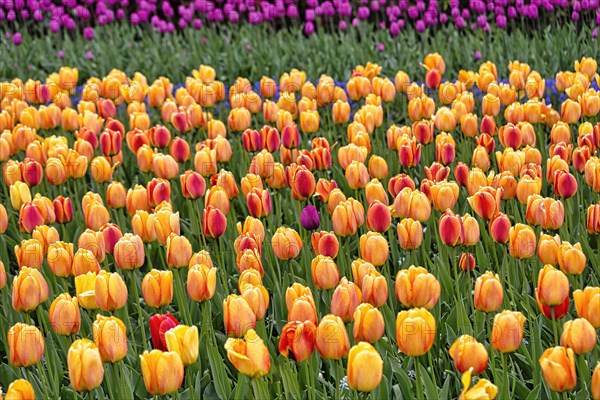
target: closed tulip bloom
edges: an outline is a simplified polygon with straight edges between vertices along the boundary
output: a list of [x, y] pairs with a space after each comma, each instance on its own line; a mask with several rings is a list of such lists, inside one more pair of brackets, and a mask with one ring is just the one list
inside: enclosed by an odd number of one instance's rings
[[498, 392], [498, 388], [492, 383], [486, 379], [481, 379], [471, 388], [471, 371], [469, 370], [462, 374], [461, 380], [463, 385], [463, 389], [458, 399], [461, 400], [491, 400], [495, 399]]
[[36, 269], [41, 269], [44, 259], [44, 253], [42, 244], [38, 240], [34, 239], [29, 239], [27, 240], [22, 240], [20, 246], [16, 244], [14, 250], [18, 265], [20, 269], [25, 266]]
[[401, 218], [411, 218], [423, 222], [427, 222], [431, 214], [431, 205], [429, 200], [426, 195], [418, 190], [412, 190], [408, 187], [406, 187], [399, 192], [394, 201], [395, 216]]
[[337, 256], [339, 249], [339, 242], [337, 238], [333, 232], [322, 231], [320, 232], [313, 232], [311, 236], [311, 241], [313, 249], [316, 255], [320, 255], [327, 256], [333, 258]]
[[361, 342], [351, 348], [349, 352], [347, 373], [348, 383], [349, 387], [355, 390], [363, 392], [370, 392], [376, 389], [381, 382], [383, 371], [383, 360], [375, 348], [370, 344], [366, 342]]
[[27, 267], [22, 267], [17, 275], [13, 278], [12, 293], [12, 307], [19, 312], [29, 312], [36, 309], [40, 304], [48, 300], [49, 294], [49, 288], [47, 282], [38, 270]]
[[188, 265], [192, 255], [192, 249], [191, 244], [188, 239], [184, 236], [179, 236], [173, 233], [171, 233], [167, 239], [166, 246], [166, 253], [167, 263], [169, 267], [181, 268]]
[[154, 269], [145, 275], [142, 281], [142, 291], [145, 303], [151, 307], [157, 308], [165, 306], [171, 303], [173, 296], [173, 276], [172, 271], [161, 271]]
[[509, 239], [509, 233], [511, 228], [511, 224], [510, 220], [506, 214], [499, 212], [490, 219], [489, 222], [488, 227], [490, 235], [496, 242], [501, 243], [506, 243]]
[[[359, 227], [364, 223], [364, 209], [363, 204], [351, 198], [345, 201], [341, 201], [334, 207], [332, 215], [332, 222], [335, 233], [341, 236], [346, 237], [354, 235]], [[329, 205], [332, 205], [331, 198], [330, 199]]]
[[128, 347], [128, 343], [125, 324], [119, 318], [97, 315], [92, 327], [93, 331], [94, 341], [98, 349], [103, 362], [107, 362], [114, 363], [121, 360], [127, 355]]
[[87, 274], [80, 275], [75, 277], [75, 281], [76, 295], [80, 306], [88, 310], [94, 310], [98, 309], [98, 305], [96, 304], [95, 293], [95, 287], [96, 273], [92, 272], [88, 272]]
[[7, 282], [7, 278], [5, 266], [3, 262], [1, 260], [0, 263], [0, 289], [4, 288], [6, 286]]
[[423, 308], [415, 308], [410, 310], [400, 312], [397, 317], [396, 322], [396, 340], [400, 351], [409, 356], [418, 356], [426, 354], [431, 348], [435, 339], [436, 329], [436, 322], [432, 314]]
[[346, 179], [350, 188], [353, 189], [360, 189], [364, 188], [369, 181], [369, 174], [365, 165], [358, 161], [354, 161], [346, 168], [345, 175]]
[[368, 232], [360, 237], [360, 249], [361, 257], [375, 266], [381, 266], [387, 261], [389, 252], [389, 247], [386, 239], [380, 233], [374, 232]]
[[600, 233], [600, 203], [588, 206], [586, 224], [588, 234], [593, 235]]
[[163, 351], [167, 351], [167, 346], [165, 338], [165, 333], [172, 328], [176, 327], [179, 323], [175, 317], [169, 313], [164, 314], [156, 314], [150, 317], [149, 321], [152, 343], [153, 348]]
[[208, 237], [218, 238], [218, 237], [222, 236], [226, 229], [227, 221], [225, 214], [220, 210], [211, 205], [208, 205], [203, 212], [202, 220], [203, 234]]
[[145, 187], [141, 185], [135, 185], [134, 187], [129, 189], [127, 193], [126, 204], [127, 210], [129, 215], [135, 214], [137, 210], [149, 212], [150, 211], [150, 207], [147, 195], [147, 191]]
[[127, 233], [114, 245], [114, 256], [116, 265], [121, 269], [127, 270], [131, 270], [139, 268], [144, 264], [145, 258], [144, 245], [141, 238], [139, 236]]
[[455, 246], [461, 243], [464, 230], [462, 220], [460, 215], [454, 214], [451, 210], [447, 210], [440, 218], [439, 223], [439, 233], [443, 243], [449, 246]]
[[98, 273], [101, 269], [100, 265], [98, 261], [92, 252], [84, 248], [80, 248], [74, 255], [73, 258], [72, 271], [74, 276], [78, 276], [84, 274], [88, 272], [93, 272]]
[[431, 197], [434, 209], [440, 212], [444, 212], [447, 209], [453, 209], [458, 199], [459, 193], [459, 187], [457, 183], [452, 181], [441, 180], [443, 181], [436, 183], [430, 187]]
[[519, 312], [505, 310], [495, 315], [491, 337], [491, 345], [494, 349], [503, 353], [508, 353], [516, 351], [522, 342], [524, 330], [524, 325], [526, 318]]
[[317, 328], [316, 341], [316, 345], [319, 352], [323, 358], [336, 360], [345, 357], [348, 353], [350, 346], [348, 336], [343, 322], [340, 317], [329, 314], [323, 317]]
[[241, 291], [241, 296], [245, 299], [255, 315], [257, 320], [264, 318], [267, 309], [269, 305], [269, 295], [267, 289], [262, 285], [258, 285], [246, 284]]
[[533, 195], [528, 197], [527, 203], [526, 218], [528, 223], [534, 225], [538, 225], [545, 229], [555, 230], [561, 227], [564, 221], [564, 207], [561, 201], [550, 198], [544, 198], [539, 195]]
[[398, 150], [398, 159], [401, 165], [407, 168], [415, 167], [419, 164], [421, 157], [422, 145], [416, 142], [416, 139], [405, 136], [398, 138], [396, 146]]
[[254, 188], [251, 192], [247, 194], [247, 205], [250, 213], [253, 217], [258, 218], [268, 216], [271, 212], [271, 196], [269, 191], [258, 188]]
[[353, 319], [354, 323], [353, 332], [354, 338], [356, 342], [365, 341], [365, 342], [374, 343], [383, 337], [385, 326], [383, 316], [381, 312], [371, 304], [367, 303], [360, 303], [354, 311]]
[[28, 367], [38, 363], [42, 358], [44, 354], [45, 346], [44, 338], [40, 330], [34, 326], [21, 323], [17, 323], [8, 330], [7, 339], [9, 354], [9, 362], [14, 367]]
[[502, 284], [498, 275], [490, 271], [487, 271], [477, 279], [475, 283], [474, 298], [474, 306], [476, 310], [487, 313], [496, 311], [501, 307], [504, 295]]
[[387, 205], [383, 203], [378, 200], [373, 201], [375, 202], [370, 203], [369, 207], [367, 211], [367, 227], [369, 230], [381, 233], [387, 231], [391, 223], [391, 216], [390, 211]]
[[310, 289], [308, 289], [308, 294], [301, 294], [294, 298], [289, 300], [289, 306], [288, 303], [288, 293], [290, 289], [286, 292], [286, 305], [288, 305], [288, 321], [311, 321], [316, 324], [318, 323], [316, 308], [312, 294], [310, 294]]
[[536, 291], [536, 296], [540, 303], [545, 306], [557, 306], [563, 303], [566, 297], [568, 299], [570, 286], [567, 276], [561, 271], [556, 269], [552, 265], [547, 265], [539, 272], [538, 279], [538, 283]]
[[540, 260], [544, 265], [549, 264], [554, 266], [558, 264], [558, 251], [561, 244], [561, 238], [557, 235], [553, 236], [545, 234], [541, 234], [538, 244], [538, 249], [537, 253]]
[[150, 207], [155, 207], [159, 204], [164, 201], [170, 202], [171, 189], [169, 181], [165, 179], [159, 178], [153, 178], [148, 184], [146, 189], [147, 193], [148, 203]]
[[230, 295], [224, 300], [223, 305], [224, 326], [229, 336], [238, 337], [244, 336], [249, 329], [253, 329], [256, 324], [256, 315], [244, 297], [232, 294]]
[[577, 384], [577, 378], [574, 353], [572, 349], [559, 346], [546, 349], [539, 360], [540, 365], [545, 382], [550, 389], [555, 392], [563, 392], [573, 390]]
[[198, 330], [196, 326], [191, 327], [183, 325], [179, 325], [165, 332], [165, 338], [168, 350], [179, 354], [183, 363], [184, 367], [186, 367], [196, 362], [199, 354], [199, 339]]
[[194, 264], [189, 269], [187, 279], [187, 292], [190, 298], [195, 301], [201, 302], [209, 300], [213, 297], [216, 287], [216, 268], [213, 267], [206, 264]]
[[339, 281], [340, 280], [338, 268], [335, 262], [332, 258], [318, 254], [311, 262], [311, 273], [313, 278], [313, 282], [318, 289], [325, 290], [334, 288]]
[[389, 171], [388, 166], [386, 160], [382, 157], [375, 155], [373, 155], [369, 160], [368, 166], [368, 170], [369, 174], [372, 178], [381, 179], [385, 179], [388, 175]]
[[[600, 366], [597, 365], [593, 372], [591, 383], [591, 393], [593, 400], [597, 400], [600, 399]], [[9, 389], [10, 391], [10, 386]]]
[[19, 224], [21, 232], [26, 232], [31, 233], [37, 226], [44, 225], [44, 216], [42, 213], [42, 209], [37, 205], [29, 202], [24, 204], [20, 207], [19, 214]]
[[571, 197], [575, 195], [577, 191], [578, 187], [577, 181], [575, 177], [570, 173], [566, 171], [562, 170], [555, 171], [553, 185], [554, 183], [554, 193], [558, 196], [566, 199]]
[[23, 204], [27, 202], [31, 202], [32, 198], [29, 186], [25, 183], [18, 181], [10, 186], [10, 200], [12, 205], [15, 210], [18, 210], [21, 206]]
[[562, 271], [569, 274], [573, 274], [577, 275], [583, 273], [586, 266], [586, 257], [579, 242], [572, 246], [569, 242], [563, 241], [558, 249], [557, 254], [558, 263]]
[[302, 240], [297, 232], [293, 229], [285, 227], [279, 227], [276, 231], [272, 238], [272, 247], [276, 257], [282, 260], [289, 260], [298, 256], [303, 246]]
[[422, 243], [423, 237], [423, 230], [421, 225], [419, 221], [415, 221], [409, 218], [404, 218], [397, 225], [398, 241], [401, 248], [405, 250], [414, 250], [420, 247]]
[[128, 294], [128, 290], [121, 276], [117, 273], [111, 273], [101, 269], [98, 274], [95, 281], [95, 295], [96, 303], [101, 310], [108, 311], [114, 311], [124, 307], [127, 302]]
[[145, 351], [140, 357], [142, 374], [146, 390], [153, 396], [164, 396], [177, 391], [181, 387], [184, 377], [184, 365], [178, 353], [170, 351], [153, 350], [151, 351]]
[[89, 250], [100, 263], [105, 259], [106, 248], [103, 234], [98, 231], [92, 231], [91, 229], [87, 229], [78, 237], [78, 249], [84, 249]]
[[461, 271], [472, 271], [475, 269], [476, 265], [475, 257], [470, 253], [462, 253], [460, 256], [458, 265]]
[[378, 308], [387, 302], [388, 298], [388, 288], [387, 281], [384, 276], [380, 274], [377, 270], [373, 269], [367, 272], [363, 277], [360, 287], [363, 295], [363, 302], [369, 303]]
[[482, 187], [474, 195], [468, 198], [468, 201], [472, 208], [478, 215], [484, 219], [489, 219], [500, 211], [500, 207], [503, 189], [501, 188], [497, 189], [497, 190], [490, 187]]
[[200, 198], [205, 194], [206, 188], [206, 183], [203, 177], [198, 173], [194, 171], [188, 170], [182, 175], [180, 175], [180, 182], [181, 186], [182, 194], [186, 199], [196, 199]]
[[421, 267], [410, 266], [408, 269], [400, 270], [396, 276], [395, 285], [395, 291], [397, 299], [406, 307], [413, 308], [419, 308], [432, 309], [438, 301], [441, 291], [440, 284], [434, 276], [428, 272], [425, 268]]
[[578, 317], [587, 319], [592, 325], [596, 329], [600, 328], [600, 288], [596, 287], [587, 287], [583, 290], [579, 289], [573, 292], [573, 296]]
[[566, 99], [561, 105], [561, 121], [571, 124], [577, 123], [579, 121], [582, 112], [580, 103], [577, 102], [570, 99]]
[[473, 337], [469, 335], [463, 335], [456, 339], [449, 350], [450, 357], [453, 359], [455, 366], [460, 373], [463, 373], [470, 370], [472, 374], [480, 374], [487, 368], [488, 354], [484, 345], [480, 343]]
[[8, 226], [8, 215], [6, 209], [3, 205], [0, 205], [0, 234], [3, 234], [6, 230]]
[[528, 225], [518, 223], [509, 229], [509, 252], [512, 257], [520, 259], [530, 258], [535, 254], [536, 246], [536, 238], [535, 231]]
[[179, 212], [173, 213], [169, 203], [163, 202], [162, 205], [166, 205], [168, 207], [160, 209], [156, 208], [154, 221], [154, 231], [156, 235], [156, 238], [161, 244], [166, 245], [167, 241], [171, 234], [180, 235], [180, 221]]
[[343, 322], [349, 322], [353, 321], [353, 318], [356, 307], [361, 303], [362, 297], [361, 291], [353, 282], [349, 282], [345, 276], [340, 281], [333, 294], [331, 301], [331, 313], [342, 318]]
[[127, 194], [125, 187], [122, 183], [114, 181], [108, 185], [106, 193], [107, 205], [110, 208], [117, 209], [125, 207]]
[[253, 329], [249, 329], [243, 338], [229, 338], [225, 344], [225, 349], [229, 360], [239, 372], [253, 379], [259, 378], [269, 373], [271, 363], [269, 351], [263, 341]]
[[572, 349], [575, 354], [585, 354], [591, 352], [594, 348], [596, 343], [597, 337], [595, 329], [587, 319], [579, 318], [563, 323], [563, 332], [560, 339], [560, 345]]
[[16, 379], [9, 385], [7, 390], [5, 400], [35, 400], [35, 393], [33, 387], [29, 381], [22, 379]]
[[76, 297], [72, 297], [67, 293], [62, 293], [53, 301], [48, 312], [48, 317], [53, 329], [58, 335], [70, 336], [79, 332], [81, 321], [80, 311], [77, 298]]
[[301, 321], [292, 321], [285, 324], [281, 332], [278, 348], [279, 352], [285, 357], [293, 359], [297, 362], [301, 362], [304, 361], [310, 357], [314, 351], [316, 344], [316, 334], [317, 328], [313, 322], [309, 321], [299, 322]]

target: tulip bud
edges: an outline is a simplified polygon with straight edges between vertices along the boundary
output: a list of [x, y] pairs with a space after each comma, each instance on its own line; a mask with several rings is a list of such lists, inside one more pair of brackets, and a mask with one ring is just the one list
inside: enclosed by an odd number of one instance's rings
[[498, 275], [486, 270], [484, 274], [477, 278], [475, 283], [474, 298], [474, 306], [476, 310], [483, 312], [495, 312], [501, 307], [503, 299], [503, 288]]
[[290, 321], [282, 329], [278, 348], [280, 353], [286, 357], [296, 360], [296, 362], [300, 362], [304, 361], [310, 357], [314, 351], [316, 344], [316, 332], [317, 328], [313, 322], [309, 321], [299, 322], [301, 321]]
[[235, 337], [242, 337], [250, 330], [254, 329], [256, 322], [256, 316], [252, 309], [244, 297], [231, 294], [224, 300], [223, 305], [224, 325], [228, 335]]
[[463, 335], [456, 339], [449, 350], [450, 357], [453, 359], [455, 366], [460, 373], [470, 370], [472, 374], [480, 374], [487, 368], [488, 358], [488, 354], [484, 345], [480, 343], [473, 337], [469, 335]]
[[361, 342], [351, 348], [349, 353], [347, 374], [349, 387], [355, 390], [363, 392], [370, 392], [376, 389], [381, 384], [383, 369], [383, 360], [375, 348], [370, 344], [366, 342]]
[[536, 246], [536, 236], [534, 230], [528, 225], [518, 223], [514, 226], [510, 228], [509, 235], [509, 252], [512, 257], [522, 259], [529, 258], [535, 254]]
[[509, 239], [509, 234], [511, 227], [511, 223], [509, 218], [506, 214], [499, 212], [492, 217], [489, 221], [488, 227], [490, 235], [496, 242], [501, 243], [506, 243]]
[[166, 253], [167, 263], [169, 267], [181, 268], [188, 265], [192, 255], [192, 246], [188, 239], [184, 236], [179, 236], [172, 232], [167, 239], [166, 246]]
[[81, 321], [80, 311], [77, 298], [75, 297], [72, 298], [68, 293], [62, 293], [52, 303], [48, 312], [48, 317], [53, 329], [58, 335], [70, 336], [79, 332]]
[[360, 249], [361, 257], [375, 266], [381, 266], [387, 261], [389, 252], [387, 240], [380, 233], [374, 232], [369, 232], [361, 236], [360, 241]]
[[81, 275], [75, 277], [75, 282], [76, 294], [79, 304], [84, 308], [88, 310], [94, 310], [98, 308], [95, 297], [95, 289], [96, 273], [92, 272], [88, 272], [88, 273]]
[[151, 307], [157, 308], [165, 306], [171, 303], [173, 296], [173, 276], [172, 271], [161, 271], [154, 269], [145, 275], [142, 281], [142, 291], [145, 303]]
[[589, 321], [583, 318], [578, 318], [564, 323], [563, 328], [563, 332], [560, 339], [560, 345], [572, 349], [577, 354], [585, 354], [591, 352], [595, 347], [597, 336], [594, 328]]
[[349, 282], [347, 278], [343, 277], [340, 281], [333, 294], [331, 301], [331, 314], [341, 317], [344, 322], [349, 322], [353, 321], [353, 316], [356, 308], [361, 302], [362, 297], [360, 289], [352, 282]]
[[254, 379], [260, 378], [269, 372], [271, 363], [268, 349], [261, 338], [257, 334], [253, 329], [249, 329], [242, 339], [229, 338], [225, 344], [225, 349], [229, 360], [239, 372]]
[[524, 329], [524, 325], [526, 318], [519, 312], [505, 310], [500, 313], [495, 315], [492, 331], [491, 344], [494, 349], [503, 353], [508, 353], [516, 351], [522, 342]]
[[111, 273], [101, 269], [95, 280], [95, 288], [94, 290], [96, 303], [101, 310], [108, 311], [114, 311], [124, 307], [127, 302], [128, 294], [128, 290], [121, 276], [117, 273]]
[[121, 269], [127, 270], [131, 270], [139, 268], [144, 264], [145, 259], [144, 244], [139, 236], [127, 233], [114, 245], [114, 256], [116, 265]]
[[577, 379], [574, 353], [572, 349], [558, 346], [545, 350], [539, 360], [540, 365], [544, 379], [551, 391], [560, 392], [570, 391], [574, 389], [577, 383]]
[[441, 290], [440, 284], [435, 277], [424, 268], [420, 267], [411, 266], [405, 270], [400, 270], [396, 276], [395, 285], [395, 291], [397, 299], [406, 307], [432, 309], [438, 301]]
[[28, 367], [38, 363], [42, 358], [44, 354], [45, 346], [44, 338], [40, 330], [34, 326], [21, 323], [17, 323], [8, 330], [7, 339], [9, 354], [9, 362], [14, 367]]
[[[597, 365], [593, 372], [591, 384], [591, 388], [590, 389], [593, 400], [597, 400], [600, 399], [600, 366]], [[9, 386], [9, 390], [10, 392], [10, 388]]]
[[103, 362], [107, 362], [114, 363], [121, 360], [127, 355], [128, 343], [125, 324], [119, 319], [115, 317], [107, 317], [98, 315], [93, 324], [93, 333], [94, 341], [98, 349]]
[[288, 260], [298, 256], [303, 246], [302, 240], [297, 232], [291, 228], [283, 227], [279, 227], [272, 238], [272, 247], [276, 257], [282, 260]]
[[6, 400], [35, 400], [35, 393], [33, 387], [29, 381], [22, 379], [16, 379], [9, 385], [6, 394]]
[[322, 357], [328, 359], [339, 359], [347, 355], [350, 347], [348, 336], [342, 318], [329, 314], [324, 316], [317, 328], [316, 341], [317, 348]]
[[191, 327], [183, 325], [179, 325], [165, 332], [165, 338], [168, 350], [179, 354], [185, 368], [186, 367], [196, 362], [199, 355], [199, 342], [198, 329], [195, 325]]
[[146, 390], [153, 396], [164, 396], [177, 391], [181, 387], [184, 377], [184, 365], [178, 353], [169, 351], [153, 350], [151, 351], [146, 351], [140, 356], [142, 373]]
[[552, 265], [547, 265], [539, 272], [538, 279], [538, 284], [536, 290], [536, 297], [542, 305], [552, 307], [560, 305], [564, 302], [565, 298], [568, 298], [570, 286], [567, 276], [561, 271], [556, 269]]
[[472, 271], [474, 270], [476, 266], [476, 262], [474, 257], [473, 254], [469, 253], [462, 253], [460, 256], [459, 260], [459, 264], [458, 264], [461, 271]]
[[586, 266], [586, 257], [582, 249], [581, 244], [577, 243], [573, 245], [565, 241], [560, 246], [558, 249], [557, 254], [558, 263], [562, 271], [569, 274], [575, 274], [575, 275], [583, 273]]
[[400, 351], [409, 356], [418, 356], [426, 354], [431, 348], [435, 338], [436, 326], [436, 322], [432, 314], [423, 308], [415, 308], [410, 310], [400, 312], [397, 317], [396, 322], [396, 340]]
[[17, 261], [19, 268], [23, 268], [25, 266], [36, 269], [41, 270], [44, 259], [44, 254], [43, 247], [39, 240], [35, 239], [31, 239], [27, 240], [22, 240], [20, 246], [15, 244], [14, 250]]
[[388, 290], [387, 281], [384, 276], [379, 273], [374, 267], [373, 269], [368, 271], [363, 277], [360, 287], [363, 295], [363, 302], [370, 303], [376, 307], [380, 307], [388, 301]]
[[37, 308], [39, 305], [47, 300], [49, 296], [49, 288], [47, 282], [38, 270], [27, 267], [22, 267], [19, 272], [14, 278], [12, 288], [12, 305], [15, 310], [19, 312], [29, 312]]

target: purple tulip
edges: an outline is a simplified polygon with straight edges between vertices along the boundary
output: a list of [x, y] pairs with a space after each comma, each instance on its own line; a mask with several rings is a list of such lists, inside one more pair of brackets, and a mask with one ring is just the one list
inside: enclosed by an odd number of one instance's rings
[[480, 51], [478, 50], [476, 51], [475, 51], [474, 55], [474, 59], [476, 62], [480, 60], [482, 56]]
[[385, 45], [382, 43], [378, 43], [377, 46], [377, 51], [380, 52], [381, 52], [385, 51]]
[[85, 55], [86, 59], [91, 60], [94, 58], [94, 54], [90, 51], [86, 51]]
[[84, 36], [85, 39], [89, 41], [93, 40], [95, 35], [92, 27], [86, 27], [83, 32]]
[[591, 35], [593, 39], [596, 39], [598, 36], [598, 27], [595, 27], [592, 31]]
[[23, 41], [22, 36], [20, 32], [15, 32], [12, 37], [13, 44], [16, 46], [18, 46], [23, 43], [21, 42]]
[[307, 205], [301, 212], [300, 217], [300, 221], [305, 230], [314, 230], [318, 228], [320, 224], [320, 219], [318, 210], [312, 205]]
[[63, 60], [65, 56], [65, 54], [63, 50], [59, 50], [57, 54], [58, 58], [61, 60]]

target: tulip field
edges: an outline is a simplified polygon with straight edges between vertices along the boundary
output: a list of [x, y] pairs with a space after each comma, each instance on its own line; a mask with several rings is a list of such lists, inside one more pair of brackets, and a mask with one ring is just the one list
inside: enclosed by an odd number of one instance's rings
[[[389, 10], [385, 30], [367, 35], [354, 19], [365, 21], [381, 10], [377, 1], [357, 9], [351, 23], [365, 48], [332, 48], [338, 39], [320, 38], [307, 12], [301, 36], [274, 34], [271, 47], [264, 27], [239, 28], [249, 37], [243, 48], [225, 51], [227, 32], [208, 33], [200, 40], [169, 39], [171, 19], [151, 19], [155, 31], [142, 40], [148, 48], [117, 46], [85, 27], [85, 39], [62, 37], [62, 50], [47, 60], [52, 40], [35, 33], [0, 44], [0, 399], [600, 399], [600, 83], [596, 58], [600, 54], [591, 29], [581, 29], [582, 37], [563, 27], [564, 40], [573, 45], [553, 55], [542, 36], [522, 37], [511, 52], [511, 40], [520, 32], [499, 32], [495, 44], [506, 47], [504, 52], [484, 48], [485, 40], [431, 33], [432, 48], [422, 43], [394, 58], [404, 46], [387, 36], [419, 41], [414, 33], [394, 32], [400, 22]], [[214, 22], [220, 8], [190, 11], [182, 5], [175, 15], [196, 28]], [[598, 2], [574, 2], [566, 21], [591, 20]], [[506, 28], [504, 6], [489, 9], [497, 27]], [[306, 52], [292, 52], [292, 39], [305, 40]], [[76, 22], [62, 19], [56, 31], [76, 29]], [[535, 13], [523, 4], [510, 19]], [[482, 34], [492, 29], [486, 19], [476, 18]], [[142, 30], [119, 28], [134, 41]], [[315, 8], [320, 19], [330, 16], [326, 8]], [[416, 31], [429, 17], [415, 17]], [[240, 16], [253, 11], [235, 4]], [[554, 2], [540, 2], [549, 14]], [[423, 12], [418, 6], [399, 15]]]

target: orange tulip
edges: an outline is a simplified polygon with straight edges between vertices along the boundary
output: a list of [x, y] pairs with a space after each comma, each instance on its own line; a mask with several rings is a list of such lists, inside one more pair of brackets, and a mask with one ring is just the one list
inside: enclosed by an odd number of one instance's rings
[[21, 323], [17, 323], [8, 330], [7, 339], [9, 354], [9, 362], [14, 367], [28, 367], [38, 363], [42, 358], [44, 354], [45, 346], [44, 338], [40, 330], [34, 326]]
[[396, 321], [396, 340], [400, 351], [409, 356], [418, 356], [426, 354], [432, 348], [435, 337], [436, 327], [436, 322], [432, 314], [423, 308], [415, 308], [407, 311], [401, 311], [398, 315]]
[[492, 331], [491, 344], [494, 349], [503, 353], [508, 353], [516, 351], [520, 345], [522, 341], [524, 329], [524, 325], [526, 318], [519, 312], [505, 310], [500, 313], [495, 315]]
[[380, 307], [388, 301], [388, 287], [386, 278], [382, 275], [374, 268], [368, 271], [363, 277], [360, 286], [363, 296], [363, 302], [369, 303], [376, 307]]
[[15, 310], [21, 312], [29, 312], [37, 308], [39, 305], [47, 300], [49, 296], [49, 288], [47, 282], [38, 270], [27, 267], [22, 267], [19, 272], [14, 278], [12, 288], [12, 305]]
[[323, 358], [336, 360], [346, 356], [350, 348], [348, 336], [343, 322], [340, 317], [329, 314], [324, 316], [317, 328], [316, 339], [316, 345], [319, 352]]
[[145, 351], [140, 357], [142, 374], [146, 390], [153, 396], [163, 396], [175, 392], [181, 387], [184, 377], [184, 365], [178, 353], [172, 351], [166, 352], [159, 350], [153, 350], [151, 351]]
[[355, 390], [363, 392], [370, 392], [376, 389], [379, 385], [382, 379], [383, 369], [383, 360], [381, 356], [373, 346], [366, 342], [361, 342], [351, 348], [349, 352], [347, 374], [349, 387]]
[[200, 302], [210, 300], [214, 295], [216, 287], [216, 268], [213, 267], [206, 264], [194, 264], [189, 268], [187, 280], [187, 290], [188, 294], [192, 300]]
[[574, 389], [577, 383], [577, 378], [575, 364], [575, 359], [573, 350], [568, 348], [558, 346], [545, 350], [539, 360], [540, 365], [544, 379], [547, 385], [552, 391], [561, 392], [570, 391]]
[[301, 362], [309, 358], [314, 351], [316, 344], [316, 332], [317, 328], [313, 322], [309, 321], [299, 322], [301, 321], [290, 321], [282, 329], [278, 349], [281, 354], [288, 358], [293, 358], [297, 362]]
[[511, 256], [519, 259], [530, 258], [535, 254], [536, 246], [536, 236], [534, 230], [528, 225], [518, 223], [511, 227], [509, 233], [509, 252]]
[[462, 335], [453, 343], [449, 350], [450, 357], [452, 358], [457, 369], [461, 374], [469, 370], [474, 374], [480, 374], [487, 368], [488, 358], [488, 354], [484, 345], [480, 343], [473, 337], [469, 335]]
[[357, 306], [361, 303], [362, 297], [361, 291], [353, 282], [349, 282], [347, 278], [343, 277], [340, 281], [333, 294], [331, 301], [331, 314], [341, 317], [344, 322], [349, 322], [353, 321], [354, 313]]
[[121, 320], [115, 317], [107, 317], [98, 315], [93, 324], [93, 331], [94, 341], [98, 349], [103, 362], [107, 362], [114, 363], [123, 359], [127, 354], [128, 349], [127, 344], [126, 326]]
[[596, 343], [597, 337], [595, 329], [590, 322], [583, 318], [578, 318], [564, 323], [563, 328], [563, 332], [560, 339], [560, 345], [572, 349], [577, 354], [585, 354], [591, 352], [594, 348]]
[[48, 317], [54, 331], [60, 335], [70, 336], [75, 334], [79, 331], [81, 320], [80, 312], [77, 297], [72, 297], [67, 293], [62, 293], [53, 301], [48, 312]]
[[398, 241], [401, 248], [405, 250], [414, 250], [418, 248], [422, 243], [423, 239], [423, 230], [421, 225], [419, 221], [416, 221], [410, 218], [404, 218], [397, 225]]
[[425, 268], [421, 267], [410, 266], [408, 269], [400, 270], [396, 276], [395, 285], [395, 291], [397, 299], [406, 307], [432, 309], [438, 301], [441, 290], [440, 284], [434, 276], [428, 272]]
[[475, 283], [474, 298], [474, 305], [476, 310], [484, 312], [495, 312], [501, 307], [504, 295], [502, 284], [498, 275], [486, 270], [484, 274], [477, 278]]
[[249, 329], [243, 338], [229, 338], [225, 344], [225, 349], [229, 360], [239, 372], [254, 379], [260, 378], [269, 372], [271, 363], [268, 349], [262, 340], [253, 329]]
[[256, 324], [256, 316], [245, 297], [231, 294], [223, 301], [223, 307], [224, 325], [228, 335], [235, 337], [243, 337], [248, 331], [253, 329]]

